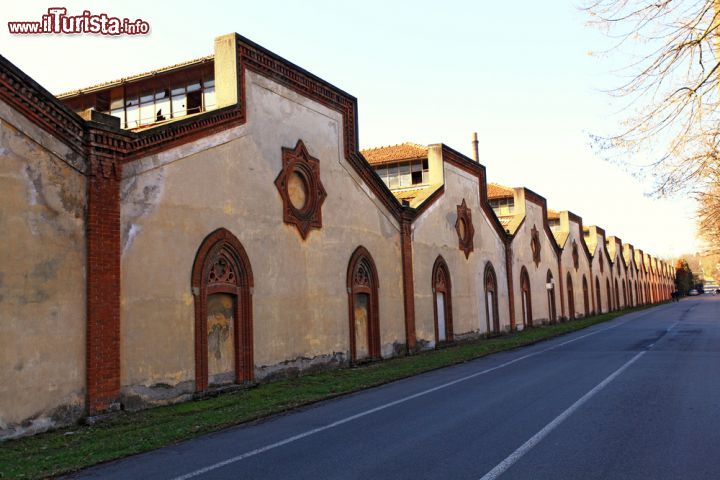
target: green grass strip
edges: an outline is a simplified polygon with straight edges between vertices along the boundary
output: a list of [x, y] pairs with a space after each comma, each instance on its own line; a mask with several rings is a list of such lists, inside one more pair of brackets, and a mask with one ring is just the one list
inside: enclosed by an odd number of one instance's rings
[[486, 355], [527, 345], [602, 323], [645, 306], [527, 330], [497, 337], [466, 342], [438, 350], [427, 351], [416, 355], [390, 359], [360, 367], [336, 369], [315, 374], [261, 384], [257, 387], [198, 400], [131, 413], [123, 413], [91, 426], [77, 425], [33, 436], [0, 443], [0, 478], [35, 479], [71, 472], [99, 463], [147, 451], [192, 438], [230, 426], [254, 420], [301, 406], [379, 385], [432, 370], [472, 360]]

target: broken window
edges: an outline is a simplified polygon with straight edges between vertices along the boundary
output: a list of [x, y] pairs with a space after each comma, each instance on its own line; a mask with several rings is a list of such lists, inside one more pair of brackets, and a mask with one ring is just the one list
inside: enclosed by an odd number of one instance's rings
[[376, 172], [387, 186], [392, 189], [399, 188], [405, 188], [417, 185], [426, 184], [429, 182], [428, 164], [427, 160], [415, 160], [410, 162], [399, 162], [376, 167]]
[[156, 88], [141, 92], [136, 89], [134, 94], [123, 96], [125, 86], [112, 91], [100, 92], [95, 97], [95, 109], [111, 115], [120, 119], [122, 128], [132, 129], [192, 114], [215, 109], [216, 105], [215, 86], [212, 78], [201, 80], [195, 80], [187, 84], [176, 85], [172, 88]]

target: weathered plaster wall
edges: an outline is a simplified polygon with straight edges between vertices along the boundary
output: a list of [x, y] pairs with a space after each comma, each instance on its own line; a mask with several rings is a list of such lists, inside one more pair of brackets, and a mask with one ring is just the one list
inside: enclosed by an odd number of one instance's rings
[[[253, 312], [255, 374], [259, 378], [276, 373], [278, 368], [305, 367], [312, 363], [345, 362], [349, 349], [349, 327], [346, 276], [349, 260], [356, 247], [362, 244], [372, 254], [378, 271], [381, 354], [390, 357], [405, 342], [399, 234], [398, 225], [343, 158], [341, 115], [250, 71], [246, 74], [248, 121], [246, 125], [137, 162], [126, 168], [123, 182], [121, 219], [123, 232], [122, 277], [122, 384], [126, 394], [137, 393], [151, 397], [161, 395], [164, 386], [169, 395], [192, 391], [194, 378], [194, 309], [189, 277], [196, 253], [204, 237], [219, 227], [227, 228], [239, 239], [248, 255], [254, 275]], [[320, 160], [321, 179], [327, 194], [322, 210], [323, 229], [312, 231], [304, 241], [294, 226], [283, 224], [281, 197], [273, 183], [281, 169], [281, 147], [293, 148], [301, 138], [311, 154]]]
[[[512, 243], [512, 256], [516, 326], [521, 330], [523, 323], [522, 296], [520, 272], [524, 265], [527, 270], [531, 287], [531, 294], [533, 322], [536, 326], [549, 321], [549, 312], [546, 287], [547, 271], [550, 270], [555, 281], [555, 300], [557, 319], [561, 317], [560, 288], [557, 257], [553, 249], [552, 244], [543, 227], [543, 209], [539, 205], [525, 200], [521, 189], [516, 189], [515, 208], [523, 203], [526, 217], [515, 233]], [[539, 231], [541, 250], [541, 260], [537, 268], [534, 262], [531, 247], [531, 234], [533, 226]]]
[[[444, 193], [413, 224], [413, 265], [415, 296], [416, 330], [419, 344], [431, 347], [436, 344], [432, 284], [432, 269], [438, 255], [442, 255], [448, 265], [452, 286], [451, 296], [452, 300], [453, 328], [456, 338], [487, 333], [486, 302], [484, 288], [484, 273], [487, 262], [491, 262], [497, 277], [499, 321], [501, 329], [509, 328], [508, 298], [505, 268], [504, 245], [479, 205], [479, 183], [476, 177], [448, 163], [444, 163]], [[474, 250], [467, 259], [458, 246], [458, 238], [455, 226], [457, 218], [457, 207], [464, 200], [471, 211], [474, 230]]]
[[0, 438], [45, 430], [54, 425], [73, 421], [81, 415], [84, 402], [85, 360], [85, 247], [84, 234], [85, 196], [85, 177], [65, 162], [73, 156], [65, 146], [36, 127], [6, 104], [0, 102], [0, 242], [0, 373]]
[[[582, 244], [582, 234], [580, 224], [572, 220], [569, 220], [569, 235], [563, 247], [561, 264], [563, 272], [563, 286], [566, 292], [564, 296], [565, 306], [565, 316], [570, 317], [567, 277], [568, 272], [572, 280], [574, 304], [575, 310], [575, 317], [580, 318], [590, 314], [592, 311], [592, 297], [590, 264]], [[573, 247], [573, 241], [577, 247], [578, 255], [578, 268], [575, 269], [572, 255]], [[588, 307], [586, 313], [583, 289], [583, 278], [586, 278], [587, 284]]]

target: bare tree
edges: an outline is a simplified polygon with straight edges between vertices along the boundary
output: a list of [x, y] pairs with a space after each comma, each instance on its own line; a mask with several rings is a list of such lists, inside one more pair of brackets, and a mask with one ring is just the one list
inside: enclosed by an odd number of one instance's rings
[[717, 171], [720, 136], [718, 104], [718, 85], [720, 65], [717, 53], [719, 21], [716, 3], [720, 6], [720, 0], [589, 0], [584, 7], [591, 17], [591, 23], [600, 27], [617, 42], [615, 48], [623, 53], [634, 52], [622, 72], [630, 79], [611, 91], [611, 95], [628, 99], [625, 120], [618, 131], [596, 139], [601, 148], [619, 149], [634, 161], [639, 156], [647, 158], [647, 166], [656, 179], [656, 193], [662, 195], [679, 191], [705, 191], [710, 171]]
[[699, 230], [701, 235], [707, 242], [709, 254], [720, 254], [720, 178], [715, 178], [704, 192], [697, 193], [700, 209], [698, 216], [699, 220]]

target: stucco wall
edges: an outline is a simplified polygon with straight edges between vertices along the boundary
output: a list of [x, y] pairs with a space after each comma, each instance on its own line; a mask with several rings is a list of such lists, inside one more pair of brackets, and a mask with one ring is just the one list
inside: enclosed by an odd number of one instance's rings
[[67, 148], [36, 127], [6, 104], [0, 102], [0, 241], [0, 372], [0, 438], [43, 430], [54, 425], [74, 420], [82, 413], [84, 398], [85, 366], [85, 254], [84, 227], [85, 201], [85, 177], [62, 160], [72, 155]]
[[[122, 383], [124, 391], [154, 396], [142, 388], [165, 384], [189, 391], [194, 380], [194, 310], [189, 277], [196, 253], [204, 237], [221, 226], [229, 230], [239, 239], [248, 255], [254, 275], [253, 308], [254, 353], [255, 373], [258, 378], [274, 373], [278, 368], [305, 367], [314, 362], [345, 361], [349, 350], [349, 327], [346, 276], [349, 258], [359, 244], [367, 248], [375, 260], [379, 279], [380, 333], [382, 356], [390, 356], [405, 342], [399, 234], [398, 226], [343, 157], [341, 115], [261, 76], [250, 72], [246, 73], [248, 121], [243, 126], [134, 163], [126, 169], [122, 187]], [[273, 182], [281, 169], [281, 147], [294, 147], [301, 138], [311, 155], [320, 161], [321, 180], [328, 195], [322, 209], [322, 230], [312, 230], [304, 241], [294, 226], [283, 224], [282, 200]]]
[[[592, 277], [590, 271], [590, 264], [582, 244], [582, 234], [580, 230], [580, 226], [576, 221], [569, 220], [569, 235], [563, 247], [561, 264], [563, 271], [563, 286], [566, 292], [564, 296], [565, 308], [565, 317], [570, 316], [567, 276], [568, 272], [572, 280], [574, 304], [575, 310], [575, 317], [580, 318], [590, 314], [592, 311], [592, 290], [591, 285]], [[573, 247], [573, 241], [577, 247], [578, 255], [578, 268], [575, 269], [572, 255]], [[583, 289], [583, 278], [586, 278], [587, 284], [587, 295], [588, 305], [586, 313]]]
[[[555, 300], [557, 319], [561, 317], [561, 296], [557, 257], [555, 252], [543, 226], [543, 211], [542, 207], [530, 201], [516, 198], [515, 204], [516, 208], [523, 201], [525, 212], [525, 219], [516, 231], [512, 242], [513, 256], [512, 256], [515, 310], [515, 322], [518, 329], [522, 328], [523, 323], [522, 294], [520, 273], [523, 266], [527, 269], [530, 282], [533, 320], [534, 326], [549, 321], [549, 313], [546, 284], [548, 270], [550, 270], [555, 281]], [[538, 266], [534, 264], [531, 246], [532, 231], [533, 225], [539, 232], [541, 251], [541, 258]]]
[[[445, 259], [451, 276], [453, 327], [455, 338], [487, 333], [487, 324], [484, 285], [484, 273], [487, 262], [491, 262], [496, 274], [498, 289], [498, 305], [500, 329], [509, 328], [508, 298], [505, 268], [504, 245], [480, 208], [478, 178], [448, 163], [444, 163], [444, 192], [413, 224], [413, 267], [415, 295], [416, 333], [419, 344], [431, 347], [436, 344], [432, 283], [432, 268], [439, 254]], [[471, 211], [474, 230], [474, 250], [466, 260], [465, 254], [458, 246], [458, 238], [455, 226], [457, 218], [457, 207], [464, 200]]]

